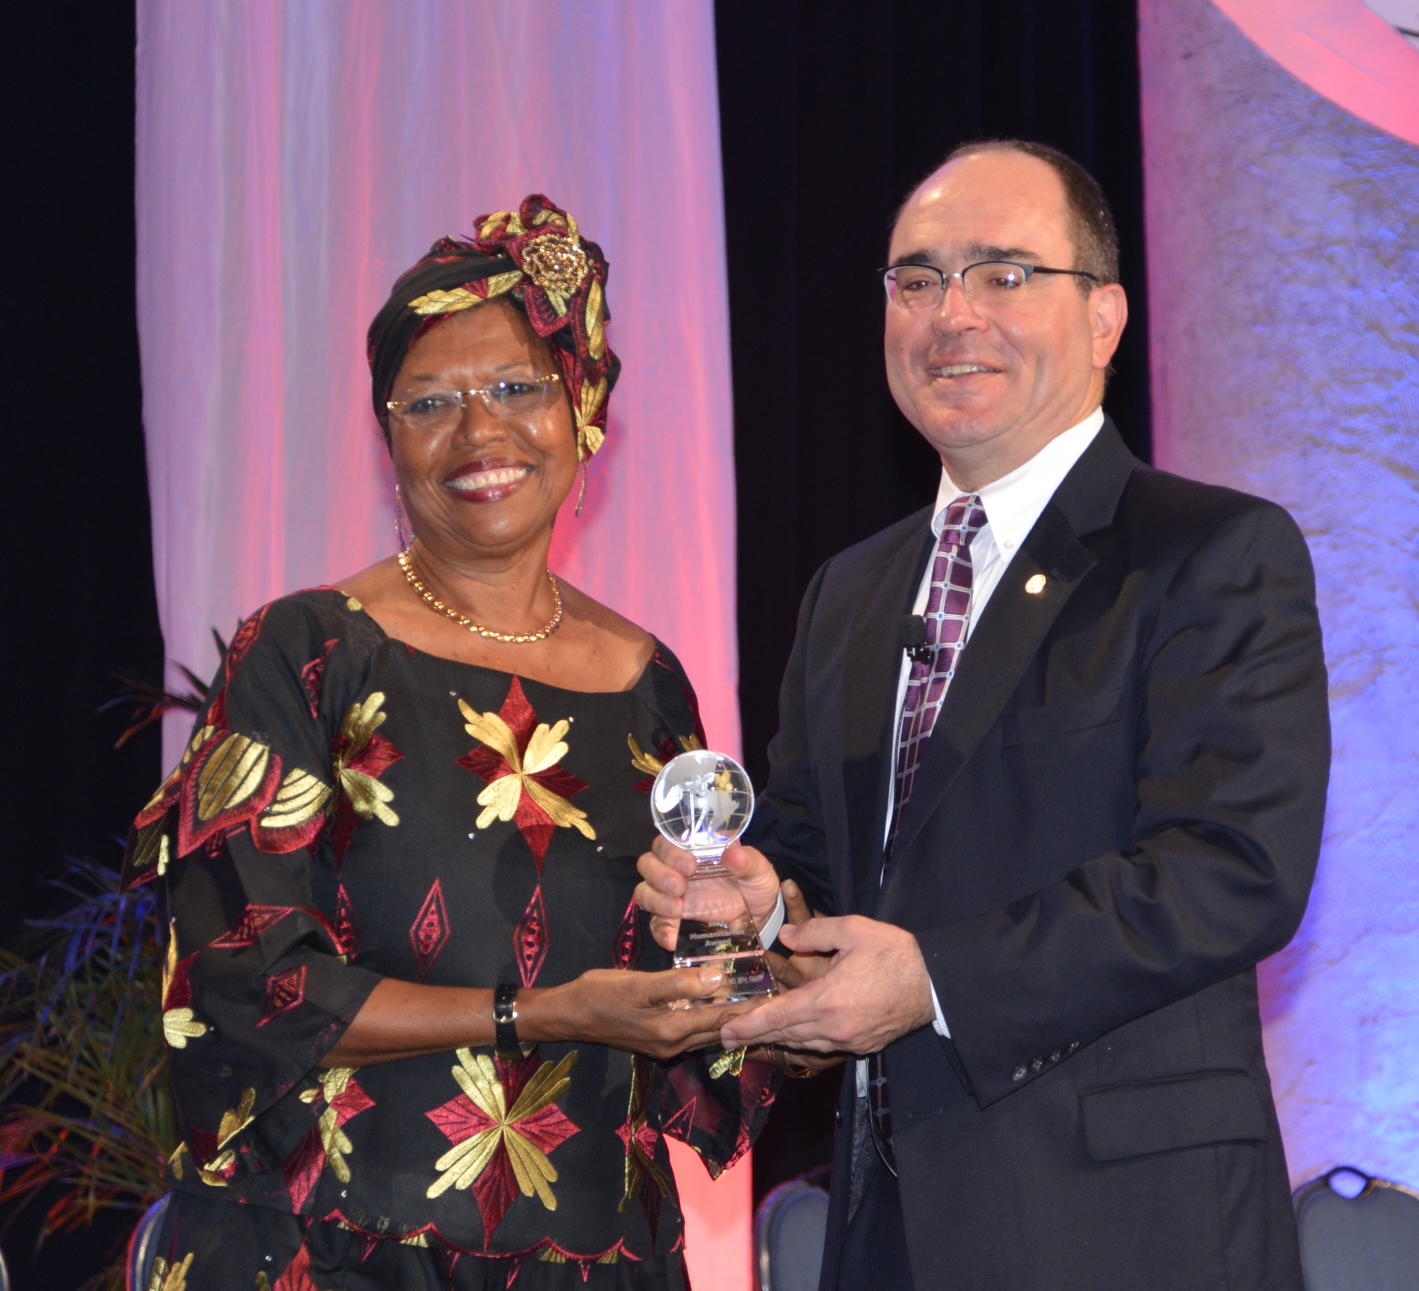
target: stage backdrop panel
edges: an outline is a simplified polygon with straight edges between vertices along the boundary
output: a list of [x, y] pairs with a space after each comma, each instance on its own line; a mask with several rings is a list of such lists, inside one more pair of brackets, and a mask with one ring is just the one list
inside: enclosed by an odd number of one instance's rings
[[[697, 685], [711, 742], [738, 751], [732, 431], [713, 18], [711, 0], [539, 0], [138, 0], [137, 133], [138, 300], [157, 592], [167, 654], [206, 675], [217, 665], [209, 628], [229, 636], [239, 618], [280, 593], [344, 577], [394, 551], [392, 480], [369, 402], [363, 332], [394, 278], [442, 234], [469, 234], [474, 217], [540, 190], [571, 212], [610, 257], [611, 342], [624, 361], [605, 447], [592, 463], [585, 512], [561, 515], [552, 564], [561, 575], [655, 633], [679, 654]], [[748, 1287], [750, 1272], [748, 1161], [711, 1189], [697, 1163], [683, 1170], [692, 1272], [701, 1286]], [[168, 763], [180, 752], [184, 723], [174, 719], [165, 732]]]
[[[1144, 0], [1140, 7], [1155, 455], [1158, 466], [1274, 498], [1297, 516], [1314, 553], [1329, 668], [1335, 751], [1324, 849], [1311, 907], [1294, 943], [1260, 970], [1266, 1044], [1294, 1182], [1344, 1161], [1419, 1186], [1419, 749], [1415, 696], [1419, 691], [1419, 487], [1419, 146], [1375, 126], [1419, 122], [1419, 54], [1358, 1]], [[1231, 11], [1292, 70], [1279, 65], [1218, 9]]]

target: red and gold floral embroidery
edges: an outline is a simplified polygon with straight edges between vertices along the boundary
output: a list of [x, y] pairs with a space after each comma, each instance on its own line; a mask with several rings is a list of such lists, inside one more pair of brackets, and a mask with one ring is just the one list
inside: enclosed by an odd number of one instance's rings
[[132, 836], [124, 863], [123, 881], [126, 888], [149, 882], [165, 873], [171, 861], [171, 846], [167, 825], [168, 814], [181, 796], [184, 779], [193, 756], [217, 732], [214, 726], [203, 726], [194, 733], [177, 766], [168, 775], [135, 819]]
[[262, 934], [285, 918], [294, 915], [304, 915], [314, 921], [326, 934], [334, 946], [339, 944], [336, 930], [319, 910], [296, 907], [249, 904], [236, 927], [209, 943], [209, 949], [222, 950], [238, 950], [248, 948], [256, 944]]
[[547, 1210], [555, 1211], [558, 1203], [550, 1185], [560, 1177], [548, 1154], [580, 1131], [555, 1104], [570, 1085], [569, 1072], [579, 1056], [573, 1050], [554, 1065], [534, 1059], [509, 1064], [465, 1048], [457, 1051], [458, 1064], [451, 1071], [463, 1094], [426, 1114], [455, 1145], [434, 1163], [440, 1177], [426, 1190], [431, 1200], [451, 1189], [472, 1189], [483, 1221], [485, 1248], [519, 1193], [527, 1197], [537, 1196]]
[[172, 860], [167, 816], [177, 809], [177, 855], [183, 857], [217, 843], [249, 824], [253, 842], [262, 851], [283, 855], [313, 843], [323, 829], [332, 789], [312, 774], [296, 767], [283, 775], [282, 759], [267, 745], [248, 736], [205, 724], [195, 732], [180, 762], [135, 820], [133, 838], [125, 864], [125, 883], [133, 886], [164, 874]]
[[332, 652], [339, 643], [339, 637], [325, 641], [322, 653], [302, 667], [300, 675], [306, 695], [310, 713], [313, 718], [319, 719], [319, 707], [323, 686], [325, 668]]
[[240, 625], [228, 649], [224, 663], [222, 685], [210, 707], [207, 718], [208, 723], [215, 727], [224, 728], [228, 725], [226, 697], [228, 689], [261, 634], [270, 606], [268, 605], [253, 614]]
[[574, 828], [589, 840], [597, 837], [585, 813], [567, 801], [588, 785], [557, 765], [569, 750], [564, 738], [571, 725], [564, 718], [553, 725], [541, 724], [515, 676], [500, 713], [479, 713], [461, 699], [458, 705], [466, 721], [465, 730], [484, 746], [458, 759], [458, 764], [488, 782], [476, 800], [484, 809], [477, 819], [477, 828], [485, 829], [495, 820], [515, 822], [533, 851], [540, 876], [545, 855], [557, 828]]
[[352, 705], [343, 723], [341, 733], [335, 744], [333, 761], [342, 796], [331, 840], [338, 857], [343, 857], [357, 823], [376, 819], [388, 826], [398, 826], [400, 817], [389, 805], [394, 799], [393, 791], [380, 782], [384, 771], [404, 757], [387, 739], [376, 732], [388, 716], [383, 710], [385, 694], [376, 690], [364, 702]]
[[613, 967], [628, 970], [635, 968], [639, 960], [641, 949], [640, 929], [641, 923], [639, 908], [633, 896], [628, 904], [615, 934], [612, 945]]
[[[661, 1094], [679, 1109], [662, 1122], [663, 1135], [683, 1141], [698, 1154], [714, 1179], [734, 1165], [751, 1146], [750, 1128], [756, 1119], [756, 1112], [772, 1105], [776, 1088], [775, 1069], [768, 1063], [744, 1063], [739, 1059], [740, 1072], [731, 1085], [718, 1091], [703, 1084], [697, 1073], [697, 1064], [670, 1064], [662, 1068], [660, 1076], [669, 1088]], [[725, 1131], [732, 1126], [735, 1138], [726, 1158], [716, 1159], [714, 1154], [724, 1151]], [[727, 1055], [721, 1053], [712, 1068], [739, 1055], [737, 1050]], [[711, 1080], [721, 1079], [711, 1071]], [[705, 1149], [715, 1145], [713, 1154]]]
[[651, 791], [655, 778], [667, 763], [680, 753], [702, 748], [703, 744], [697, 735], [684, 736], [677, 739], [667, 738], [660, 743], [657, 756], [643, 751], [634, 735], [628, 734], [627, 741], [631, 754], [632, 767], [646, 773], [646, 778], [635, 783], [634, 788], [648, 795]]
[[303, 1243], [295, 1257], [273, 1286], [264, 1270], [257, 1273], [254, 1291], [319, 1291], [312, 1277], [310, 1255], [307, 1246]]
[[162, 976], [163, 1031], [166, 1044], [175, 1049], [185, 1048], [189, 1039], [199, 1038], [207, 1034], [208, 1029], [205, 1023], [197, 1019], [192, 1004], [193, 995], [190, 983], [190, 968], [197, 955], [179, 961], [177, 930], [172, 924], [169, 931], [169, 938]]
[[307, 1246], [303, 1243], [292, 1262], [276, 1282], [273, 1291], [319, 1291], [311, 1273], [311, 1258]]
[[140, 828], [135, 828], [124, 863], [123, 885], [128, 888], [148, 882], [165, 874], [171, 863], [171, 845], [164, 815]]
[[676, 667], [657, 644], [652, 656], [651, 664], [672, 676], [689, 710], [693, 721], [693, 736], [697, 742], [694, 747], [703, 748], [707, 747], [707, 739], [701, 716], [698, 699], [684, 672]]
[[264, 1027], [276, 1018], [297, 1008], [304, 1002], [307, 974], [306, 964], [301, 964], [296, 967], [270, 976], [267, 980], [267, 997], [263, 1014], [257, 1024], [258, 1028]]
[[359, 1085], [354, 1068], [331, 1068], [321, 1073], [318, 1086], [300, 1093], [301, 1101], [308, 1104], [326, 1103], [316, 1127], [312, 1129], [283, 1168], [293, 1207], [297, 1213], [301, 1213], [327, 1164], [340, 1183], [349, 1183], [352, 1177], [349, 1162], [353, 1147], [343, 1128], [352, 1118], [377, 1105]]
[[155, 1259], [150, 1279], [144, 1291], [187, 1291], [188, 1286], [186, 1276], [194, 1260], [195, 1252], [190, 1252], [179, 1262], [170, 1265], [165, 1257], [159, 1256]]
[[657, 1231], [662, 1198], [674, 1196], [673, 1183], [667, 1170], [655, 1160], [655, 1151], [661, 1136], [659, 1131], [649, 1123], [647, 1113], [651, 1080], [647, 1062], [637, 1054], [632, 1062], [632, 1081], [626, 1122], [615, 1131], [625, 1147], [624, 1192], [618, 1208], [623, 1214], [633, 1201], [640, 1200], [653, 1242]]
[[410, 930], [410, 940], [421, 981], [425, 980], [451, 936], [451, 927], [440, 879], [435, 879]]
[[210, 841], [220, 840], [256, 819], [272, 802], [282, 777], [281, 759], [266, 745], [238, 732], [214, 730], [193, 755], [190, 765], [184, 771], [181, 797], [178, 804], [178, 855], [187, 857]]
[[514, 947], [523, 987], [532, 987], [545, 961], [550, 945], [547, 915], [541, 884], [536, 888], [525, 912], [514, 934]]
[[580, 1258], [566, 1253], [554, 1245], [548, 1245], [541, 1250], [537, 1257], [538, 1262], [562, 1265], [574, 1263], [579, 1265], [582, 1279], [584, 1283], [589, 1280], [590, 1268], [597, 1265], [614, 1265], [620, 1262], [620, 1248], [614, 1248], [595, 1258], [586, 1257]]
[[708, 1070], [711, 1079], [717, 1080], [726, 1075], [741, 1077], [744, 1062], [747, 1054], [747, 1048], [741, 1047], [733, 1050], [722, 1050], [710, 1063]]
[[331, 787], [310, 773], [296, 767], [285, 776], [270, 806], [253, 827], [253, 839], [261, 850], [270, 853], [285, 854], [312, 845], [326, 824], [326, 808], [333, 794]]
[[337, 890], [335, 915], [333, 927], [339, 953], [345, 962], [350, 962], [358, 953], [361, 943], [361, 933], [351, 900], [345, 887], [342, 883]]
[[[163, 822], [172, 806], [178, 800], [185, 771], [194, 753], [216, 729], [205, 726], [195, 732], [184, 751], [177, 767], [172, 770], [135, 818], [134, 828], [144, 833], [152, 826]], [[135, 869], [143, 868], [149, 861], [133, 859], [132, 863]]]
[[194, 1157], [199, 1164], [198, 1173], [202, 1181], [211, 1187], [224, 1187], [235, 1174], [237, 1166], [237, 1151], [227, 1145], [252, 1123], [256, 1094], [254, 1088], [248, 1088], [237, 1107], [224, 1112], [217, 1133], [190, 1129], [186, 1136]]

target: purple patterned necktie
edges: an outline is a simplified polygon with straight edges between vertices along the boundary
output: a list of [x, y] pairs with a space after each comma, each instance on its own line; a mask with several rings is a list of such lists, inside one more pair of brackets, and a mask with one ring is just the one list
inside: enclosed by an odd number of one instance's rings
[[[987, 521], [978, 494], [957, 497], [948, 507], [933, 561], [930, 588], [925, 611], [926, 645], [931, 652], [929, 663], [912, 658], [898, 735], [893, 815], [883, 866], [890, 860], [891, 845], [950, 683], [954, 677], [960, 651], [964, 648], [970, 616], [973, 573], [970, 542]], [[868, 1087], [870, 1126], [877, 1149], [889, 1169], [895, 1174], [885, 1053], [873, 1054]]]
[[964, 648], [970, 615], [973, 574], [970, 547], [971, 540], [987, 521], [978, 494], [957, 497], [948, 507], [933, 561], [930, 588], [925, 612], [926, 646], [932, 652], [930, 662], [912, 661], [901, 716], [897, 747], [895, 797], [890, 839], [894, 836], [955, 670], [959, 653]]

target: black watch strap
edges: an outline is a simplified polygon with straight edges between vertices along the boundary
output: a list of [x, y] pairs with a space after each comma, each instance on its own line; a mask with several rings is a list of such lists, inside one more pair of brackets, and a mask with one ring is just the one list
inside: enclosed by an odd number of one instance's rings
[[493, 1011], [495, 1027], [495, 1052], [497, 1057], [504, 1062], [520, 1061], [526, 1056], [519, 1041], [516, 1028], [517, 1015], [516, 998], [519, 988], [518, 984], [502, 984], [495, 989]]

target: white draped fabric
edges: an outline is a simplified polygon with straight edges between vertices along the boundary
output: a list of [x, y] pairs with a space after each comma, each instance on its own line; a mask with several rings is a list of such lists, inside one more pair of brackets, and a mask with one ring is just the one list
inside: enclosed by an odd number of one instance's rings
[[[558, 573], [658, 635], [681, 656], [698, 688], [710, 741], [730, 753], [738, 748], [733, 459], [713, 14], [711, 0], [138, 0], [137, 133], [138, 303], [158, 602], [168, 657], [207, 674], [216, 664], [209, 628], [229, 635], [238, 619], [282, 592], [343, 578], [393, 551], [392, 480], [369, 404], [363, 333], [393, 279], [442, 234], [468, 234], [474, 217], [540, 190], [571, 212], [610, 258], [611, 342], [624, 361], [605, 446], [592, 463], [587, 505], [579, 520], [563, 511], [552, 559]], [[679, 1173], [686, 1192], [691, 1270], [700, 1286], [749, 1286], [749, 1179], [744, 1165], [711, 1188], [695, 1164]], [[181, 722], [165, 731], [169, 763], [181, 748]]]

